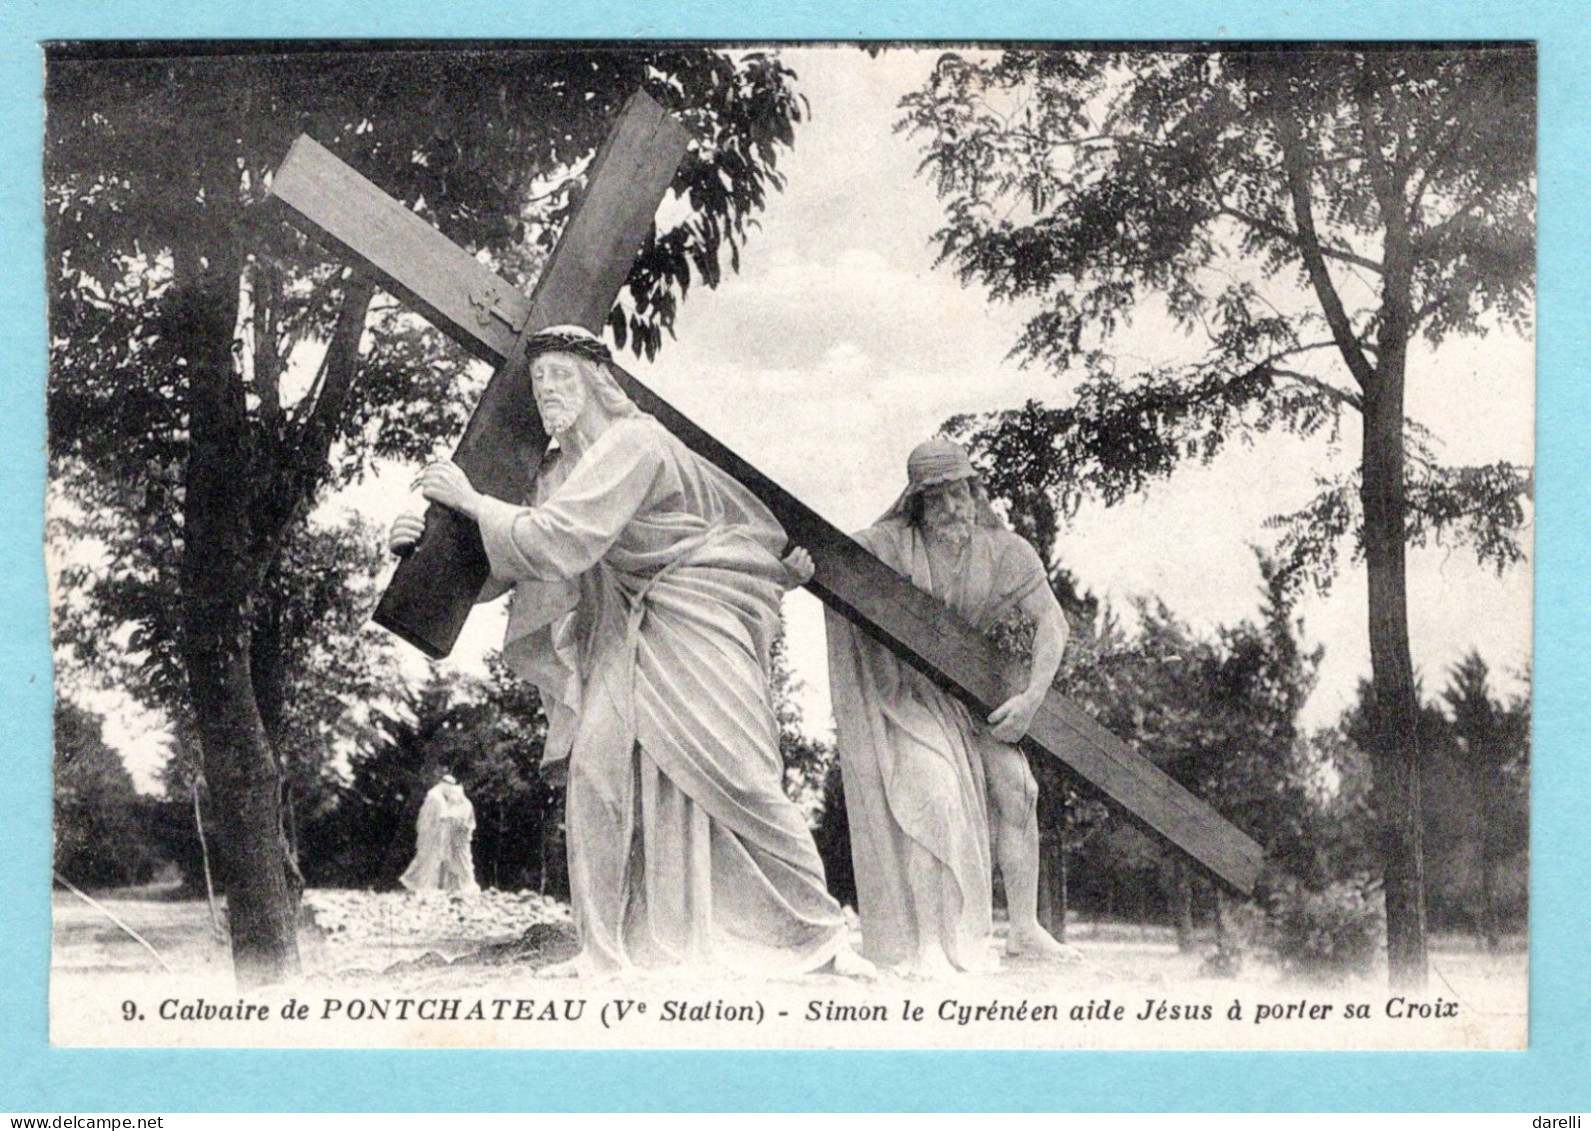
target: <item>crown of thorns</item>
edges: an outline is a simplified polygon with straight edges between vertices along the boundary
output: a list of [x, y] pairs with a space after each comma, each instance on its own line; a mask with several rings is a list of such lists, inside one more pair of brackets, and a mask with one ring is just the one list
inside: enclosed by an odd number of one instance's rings
[[550, 352], [569, 353], [595, 363], [607, 364], [612, 362], [612, 353], [601, 339], [579, 327], [554, 327], [538, 332], [530, 337], [526, 344], [526, 359]]

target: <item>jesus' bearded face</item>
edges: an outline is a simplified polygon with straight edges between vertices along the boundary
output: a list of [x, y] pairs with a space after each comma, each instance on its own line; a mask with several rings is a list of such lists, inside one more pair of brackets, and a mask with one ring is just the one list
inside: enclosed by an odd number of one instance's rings
[[969, 480], [959, 480], [927, 489], [922, 494], [922, 525], [930, 536], [957, 546], [964, 545], [971, 536], [975, 515], [974, 501]]
[[569, 354], [553, 352], [540, 355], [532, 362], [531, 375], [534, 395], [544, 426], [551, 435], [558, 436], [566, 432], [574, 425], [585, 405], [587, 396], [586, 380], [578, 359]]

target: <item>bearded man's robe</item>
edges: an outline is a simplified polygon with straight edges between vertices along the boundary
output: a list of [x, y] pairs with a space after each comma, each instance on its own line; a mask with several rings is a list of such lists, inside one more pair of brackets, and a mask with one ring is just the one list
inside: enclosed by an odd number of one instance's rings
[[[884, 967], [910, 962], [917, 952], [919, 923], [906, 870], [912, 845], [935, 860], [944, 930], [939, 941], [951, 963], [967, 971], [990, 966], [992, 871], [983, 746], [998, 743], [961, 703], [831, 610], [827, 617], [831, 696], [835, 715], [863, 937], [863, 956]], [[922, 530], [895, 512], [855, 538], [888, 565], [986, 633], [1011, 619], [1024, 599], [1048, 582], [1034, 548], [984, 511], [963, 548], [935, 574]], [[1016, 661], [1008, 682], [1013, 693], [1026, 684]]]
[[812, 970], [832, 959], [843, 938], [842, 912], [825, 887], [822, 865], [802, 813], [782, 792], [783, 768], [769, 686], [770, 653], [787, 576], [780, 558], [787, 536], [772, 515], [742, 486], [683, 446], [651, 418], [639, 414], [614, 420], [576, 461], [560, 455], [537, 476], [533, 504], [526, 509], [489, 499], [478, 518], [494, 577], [516, 587], [503, 657], [539, 687], [550, 724], [544, 765], [555, 775], [567, 764], [567, 825], [572, 898], [584, 961], [597, 970], [690, 962], [774, 974]]

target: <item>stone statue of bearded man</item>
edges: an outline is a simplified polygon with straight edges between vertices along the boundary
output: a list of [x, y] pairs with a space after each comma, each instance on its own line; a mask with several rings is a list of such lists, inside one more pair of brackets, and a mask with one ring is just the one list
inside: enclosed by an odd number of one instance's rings
[[966, 452], [948, 439], [935, 438], [919, 446], [909, 456], [907, 489], [879, 522], [855, 537], [877, 557], [987, 633], [1019, 616], [1033, 623], [1033, 657], [1015, 692], [984, 721], [833, 612], [828, 617], [830, 673], [866, 957], [881, 965], [910, 967], [925, 975], [987, 968], [991, 917], [991, 854], [1001, 870], [1010, 917], [1007, 954], [1057, 958], [1069, 953], [1037, 922], [1038, 840], [1035, 780], [1018, 746], [1056, 674], [1067, 636], [1066, 622], [1036, 551], [1002, 523], [983, 495]]

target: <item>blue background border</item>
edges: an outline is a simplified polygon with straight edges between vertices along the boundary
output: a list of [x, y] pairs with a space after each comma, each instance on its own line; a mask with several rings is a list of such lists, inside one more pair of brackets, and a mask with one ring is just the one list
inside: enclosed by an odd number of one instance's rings
[[[991, 11], [986, 0], [878, 3], [746, 0], [729, 3], [567, 3], [257, 0], [228, 13], [207, 0], [131, 5], [11, 0], [0, 12], [0, 212], [7, 237], [0, 244], [0, 515], [10, 536], [0, 544], [0, 710], [7, 722], [9, 851], [0, 856], [0, 935], [9, 958], [0, 980], [0, 1108], [16, 1111], [775, 1109], [1250, 1110], [1584, 1110], [1591, 1106], [1591, 906], [1585, 887], [1591, 795], [1583, 765], [1587, 668], [1579, 659], [1591, 625], [1591, 538], [1587, 538], [1588, 387], [1575, 364], [1588, 356], [1587, 266], [1591, 259], [1591, 35], [1577, 5], [1482, 1], [1435, 4], [1286, 0], [1006, 3]], [[45, 334], [40, 178], [42, 40], [92, 38], [439, 37], [1057, 39], [1534, 39], [1540, 44], [1541, 168], [1531, 1046], [1525, 1053], [608, 1053], [50, 1050], [47, 1043], [50, 679], [42, 542]]]

